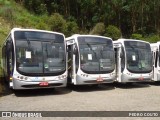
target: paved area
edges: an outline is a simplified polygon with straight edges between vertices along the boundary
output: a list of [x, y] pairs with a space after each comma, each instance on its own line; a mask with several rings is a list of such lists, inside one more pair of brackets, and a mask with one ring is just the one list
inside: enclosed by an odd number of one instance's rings
[[[92, 86], [72, 86], [67, 88], [45, 89], [33, 90], [13, 91], [6, 89], [6, 91], [2, 97], [0, 99], [0, 111], [160, 111], [160, 83], [135, 83], [131, 85], [125, 84], [121, 84], [113, 83], [115, 84], [111, 84], [99, 85], [98, 87]], [[122, 120], [128, 119], [127, 117], [123, 118], [119, 118], [113, 117], [109, 118], [103, 117], [97, 117], [91, 118], [85, 117], [85, 119], [101, 119], [110, 119], [114, 120], [117, 119], [119, 120], [124, 119]], [[147, 118], [138, 117], [134, 118], [132, 116], [131, 120], [152, 120], [156, 119], [156, 120], [160, 119], [160, 118], [153, 117]], [[76, 117], [72, 118], [68, 117], [69, 118], [64, 118], [60, 117], [60, 118], [53, 118], [59, 120], [60, 119], [67, 119], [65, 120], [75, 119], [80, 120], [84, 118], [80, 117]], [[49, 119], [48, 117], [46, 118], [41, 118], [44, 119]]]

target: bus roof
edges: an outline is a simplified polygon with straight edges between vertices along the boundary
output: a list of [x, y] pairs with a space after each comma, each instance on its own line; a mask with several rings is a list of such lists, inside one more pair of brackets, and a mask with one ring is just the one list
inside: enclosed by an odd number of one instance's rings
[[151, 44], [148, 42], [143, 40], [131, 39], [126, 39], [123, 38], [119, 39], [114, 43], [118, 42], [131, 41], [136, 41], [148, 43]]
[[65, 39], [65, 35], [62, 33], [52, 31], [44, 30], [35, 29], [21, 28], [12, 28], [11, 31], [10, 31], [2, 45], [3, 47], [6, 42], [6, 40], [10, 34], [12, 34], [16, 31], [31, 31], [44, 32], [58, 34], [64, 36]]
[[86, 34], [75, 34], [71, 36], [66, 38], [66, 42], [67, 41], [71, 39], [79, 37], [79, 36], [84, 37], [98, 37], [110, 39], [112, 40], [112, 38], [98, 35], [94, 35]]
[[35, 29], [21, 28], [13, 28], [10, 33], [14, 32], [15, 31], [33, 31], [42, 32], [46, 32], [51, 33], [60, 34], [64, 36], [64, 34], [59, 32], [50, 31], [46, 30]]

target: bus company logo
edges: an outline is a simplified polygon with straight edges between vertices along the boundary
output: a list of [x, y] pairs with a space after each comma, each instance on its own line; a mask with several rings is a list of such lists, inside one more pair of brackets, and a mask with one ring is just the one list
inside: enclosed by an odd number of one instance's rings
[[42, 81], [45, 81], [45, 78], [42, 78]]
[[2, 117], [12, 117], [11, 114], [11, 112], [2, 112]]

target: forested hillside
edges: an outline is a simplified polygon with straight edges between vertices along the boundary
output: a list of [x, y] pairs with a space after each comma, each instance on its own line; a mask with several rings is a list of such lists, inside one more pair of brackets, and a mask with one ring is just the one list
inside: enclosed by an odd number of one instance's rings
[[131, 38], [143, 39], [152, 42], [159, 40], [160, 32], [160, 1], [158, 0], [98, 0], [0, 0], [0, 16], [9, 23], [11, 28], [19, 26], [23, 27], [43, 29], [61, 32], [68, 36], [69, 36], [75, 33], [96, 34], [112, 37], [114, 40], [120, 37]]
[[[153, 34], [160, 34], [160, 1], [158, 0], [105, 0], [15, 0], [29, 10], [31, 12], [37, 15], [44, 15], [42, 14], [52, 15], [55, 13], [59, 13], [65, 20], [69, 22], [73, 22], [76, 26], [77, 23], [79, 29], [77, 30], [84, 32], [89, 33], [97, 23], [101, 22], [104, 23], [105, 27], [103, 28], [105, 28], [109, 25], [113, 25], [117, 27], [121, 30], [122, 34], [122, 36], [130, 37], [133, 33], [138, 33], [143, 35], [141, 36], [147, 36]], [[103, 30], [101, 31], [105, 32], [107, 31]], [[100, 33], [103, 34], [105, 33]]]

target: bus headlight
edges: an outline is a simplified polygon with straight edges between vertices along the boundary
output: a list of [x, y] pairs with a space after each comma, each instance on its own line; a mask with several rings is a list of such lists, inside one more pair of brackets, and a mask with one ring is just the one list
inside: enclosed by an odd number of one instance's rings
[[24, 77], [22, 76], [20, 76], [20, 78], [22, 81]]
[[29, 77], [25, 77], [25, 80], [29, 79], [27, 78]]
[[131, 73], [127, 73], [127, 75], [132, 76], [132, 74]]
[[85, 77], [89, 77], [88, 76], [87, 74], [81, 74], [81, 76]]
[[57, 78], [61, 80], [66, 78], [67, 76], [66, 75], [62, 75]]
[[116, 74], [114, 74], [114, 73], [110, 73], [110, 77]]
[[27, 77], [22, 76], [18, 76], [16, 77], [20, 80], [27, 80], [29, 78]]

